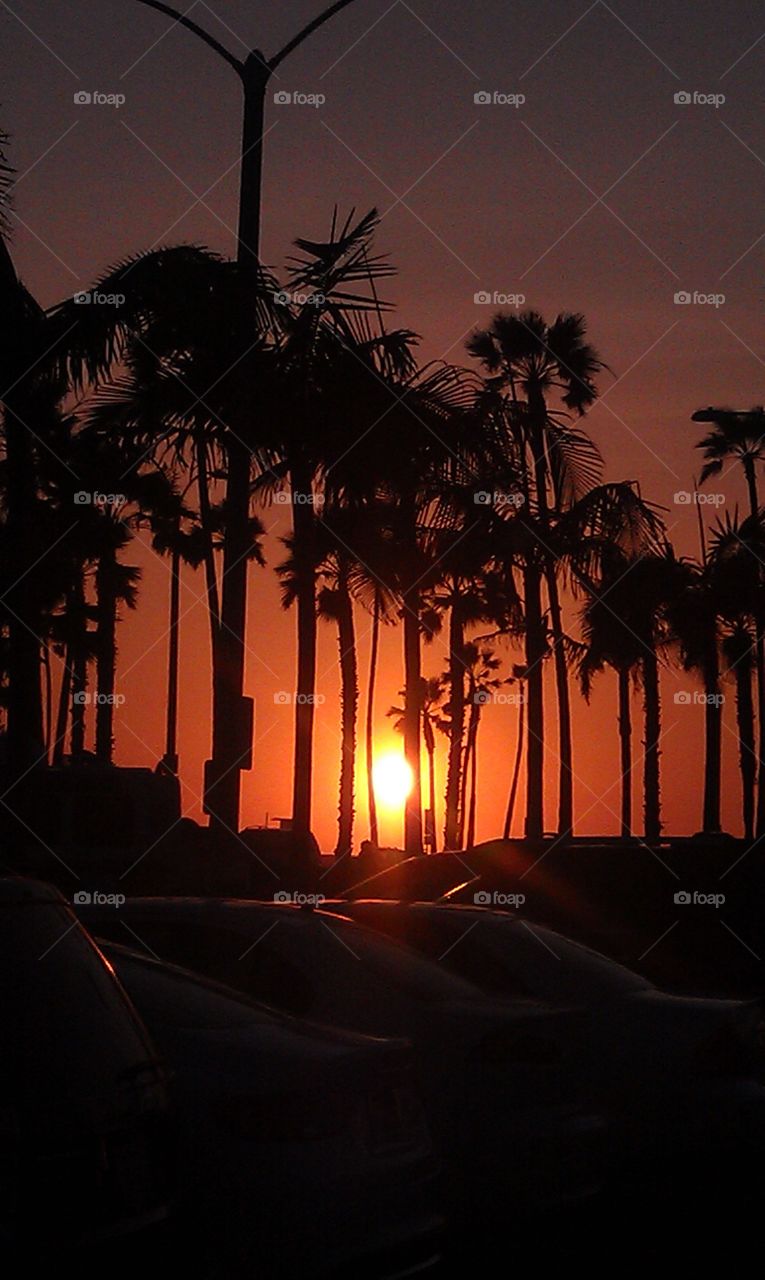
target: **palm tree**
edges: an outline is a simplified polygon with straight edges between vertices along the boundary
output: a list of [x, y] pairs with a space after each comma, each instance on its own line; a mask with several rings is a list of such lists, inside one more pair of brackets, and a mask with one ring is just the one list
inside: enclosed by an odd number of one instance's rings
[[[749, 499], [750, 517], [755, 518], [760, 508], [757, 481], [757, 466], [765, 457], [765, 412], [761, 406], [745, 412], [712, 407], [694, 412], [692, 421], [714, 424], [713, 429], [696, 446], [704, 451], [705, 464], [700, 475], [701, 483], [714, 476], [720, 475], [729, 459], [737, 459], [743, 468]], [[756, 834], [765, 834], [765, 608], [759, 608], [754, 620], [756, 631], [755, 661], [757, 680], [757, 712], [759, 724]]]
[[762, 566], [765, 559], [765, 516], [761, 512], [742, 520], [727, 513], [712, 531], [708, 567], [725, 633], [722, 644], [723, 656], [735, 682], [739, 757], [742, 782], [742, 805], [745, 838], [753, 838], [757, 754], [755, 749], [752, 686], [753, 661], [757, 648], [757, 617], [762, 613], [764, 580]]
[[599, 476], [601, 460], [597, 449], [585, 434], [566, 424], [567, 413], [552, 412], [547, 403], [551, 394], [558, 394], [565, 409], [582, 415], [597, 397], [596, 377], [605, 367], [594, 348], [585, 340], [586, 326], [582, 314], [562, 313], [549, 325], [537, 311], [527, 311], [519, 315], [497, 314], [487, 329], [478, 331], [469, 341], [468, 348], [510, 398], [516, 422], [515, 436], [527, 474], [523, 490], [533, 499], [527, 515], [536, 517], [541, 571], [532, 561], [524, 568], [524, 594], [529, 638], [526, 655], [529, 681], [527, 835], [538, 838], [544, 830], [543, 803], [544, 737], [542, 664], [544, 654], [541, 576], [547, 588], [558, 704], [560, 758], [558, 828], [561, 835], [573, 830], [573, 792], [571, 715], [567, 665], [555, 560], [550, 543], [550, 510], [561, 511], [593, 485]]
[[468, 684], [469, 714], [462, 782], [461, 810], [466, 817], [465, 845], [469, 849], [474, 845], [477, 798], [477, 742], [483, 706], [490, 701], [494, 692], [503, 682], [494, 675], [501, 663], [488, 646], [471, 643], [466, 646], [466, 661], [468, 673]]

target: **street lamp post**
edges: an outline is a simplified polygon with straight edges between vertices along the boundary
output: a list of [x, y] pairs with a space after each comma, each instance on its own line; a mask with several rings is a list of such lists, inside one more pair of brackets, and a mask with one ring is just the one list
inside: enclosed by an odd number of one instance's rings
[[[213, 706], [212, 758], [207, 764], [205, 780], [205, 808], [210, 813], [211, 826], [220, 832], [238, 832], [242, 768], [250, 768], [249, 752], [252, 741], [250, 702], [243, 697], [246, 617], [251, 455], [248, 439], [251, 426], [249, 407], [244, 405], [236, 434], [229, 439], [225, 503], [226, 534], [224, 547], [218, 680], [214, 681]], [[284, 59], [316, 30], [355, 0], [338, 0], [311, 21], [270, 60], [254, 49], [244, 61], [236, 58], [224, 46], [191, 19], [160, 0], [138, 0], [143, 4], [164, 14], [206, 43], [238, 73], [243, 89], [243, 106], [237, 258], [247, 284], [257, 285], [260, 263], [260, 238], [265, 97], [270, 78]], [[255, 338], [255, 305], [247, 309]], [[244, 327], [245, 349], [249, 331]]]

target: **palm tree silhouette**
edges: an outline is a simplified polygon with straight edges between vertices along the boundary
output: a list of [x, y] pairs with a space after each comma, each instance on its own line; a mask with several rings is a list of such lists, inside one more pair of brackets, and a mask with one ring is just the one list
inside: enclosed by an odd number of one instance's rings
[[[759, 498], [757, 480], [757, 467], [765, 457], [765, 410], [759, 406], [747, 412], [713, 407], [697, 410], [692, 416], [693, 422], [713, 423], [713, 429], [695, 446], [703, 450], [705, 461], [700, 478], [701, 483], [714, 476], [720, 475], [728, 461], [735, 458], [742, 466], [747, 487], [750, 517], [756, 517], [759, 509]], [[758, 763], [756, 830], [757, 835], [765, 834], [765, 607], [761, 608], [758, 601], [758, 611], [755, 617], [756, 636], [755, 659], [757, 682]]]
[[[472, 335], [467, 347], [511, 400], [516, 451], [526, 473], [522, 489], [533, 501], [527, 515], [536, 517], [540, 567], [531, 561], [524, 569], [524, 590], [527, 619], [527, 658], [529, 697], [527, 771], [527, 835], [537, 839], [543, 832], [544, 725], [542, 664], [546, 650], [541, 600], [541, 577], [545, 581], [550, 614], [559, 721], [559, 781], [558, 832], [564, 834], [573, 830], [573, 784], [570, 694], [555, 558], [550, 545], [550, 507], [557, 512], [582, 495], [599, 478], [601, 461], [597, 448], [584, 433], [566, 425], [566, 409], [582, 415], [597, 397], [596, 377], [605, 367], [594, 348], [585, 340], [586, 326], [582, 314], [563, 313], [549, 326], [538, 312], [527, 311], [519, 315], [497, 314], [488, 328]], [[552, 393], [559, 396], [565, 411], [552, 412], [547, 402]]]

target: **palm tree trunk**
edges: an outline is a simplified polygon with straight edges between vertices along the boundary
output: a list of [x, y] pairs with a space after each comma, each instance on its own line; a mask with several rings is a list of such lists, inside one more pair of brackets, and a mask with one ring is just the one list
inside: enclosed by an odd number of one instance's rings
[[96, 574], [96, 610], [97, 622], [96, 645], [96, 683], [97, 687], [95, 749], [96, 758], [102, 763], [111, 764], [113, 756], [113, 724], [116, 657], [116, 609], [115, 578], [116, 560], [113, 548], [104, 548], [99, 558]]
[[466, 849], [471, 849], [475, 843], [476, 808], [477, 802], [477, 737], [480, 720], [480, 704], [475, 704], [471, 711], [467, 753], [470, 760], [470, 798], [468, 810], [468, 818], [466, 844]]
[[450, 614], [449, 647], [449, 741], [445, 806], [444, 846], [447, 851], [462, 848], [459, 836], [460, 818], [459, 801], [463, 746], [465, 701], [464, 690], [465, 671], [464, 666], [464, 636], [461, 612], [455, 592]]
[[358, 675], [353, 607], [347, 581], [347, 567], [342, 564], [338, 585], [338, 636], [341, 676], [342, 728], [342, 753], [340, 774], [338, 836], [335, 852], [338, 857], [350, 856], [352, 848], [354, 805], [356, 735], [356, 722], [358, 703]]
[[44, 676], [45, 704], [44, 737], [44, 748], [45, 754], [43, 763], [47, 764], [49, 761], [51, 748], [53, 728], [52, 722], [53, 710], [53, 700], [52, 679], [49, 642], [45, 640], [42, 646], [42, 657]]
[[644, 693], [645, 731], [644, 752], [644, 819], [646, 840], [656, 842], [660, 839], [661, 831], [659, 745], [661, 732], [660, 699], [658, 664], [656, 653], [652, 651], [643, 655], [642, 662]]
[[204, 566], [208, 613], [210, 628], [213, 683], [218, 673], [218, 662], [217, 647], [220, 628], [220, 607], [211, 518], [208, 473], [205, 446], [203, 440], [197, 439], [195, 443], [197, 467], [198, 502], [201, 528], [206, 534]]
[[546, 646], [541, 605], [541, 581], [539, 571], [533, 564], [527, 563], [523, 571], [526, 623], [525, 648], [528, 702], [526, 768], [526, 808], [525, 833], [528, 839], [540, 839], [544, 831], [544, 729], [543, 664]]
[[752, 841], [754, 834], [754, 819], [756, 768], [753, 697], [752, 692], [752, 668], [750, 636], [744, 636], [740, 654], [732, 664], [736, 682], [736, 707], [740, 768], [742, 783], [742, 807], [745, 840]]
[[620, 833], [622, 838], [629, 839], [632, 835], [632, 735], [630, 693], [630, 678], [628, 668], [619, 668], [617, 673], [618, 683], [618, 722], [620, 742], [621, 789], [621, 808]]
[[292, 468], [291, 483], [293, 498], [293, 533], [296, 557], [300, 566], [297, 594], [297, 643], [298, 647], [292, 817], [293, 829], [299, 837], [306, 837], [311, 831], [312, 761], [316, 667], [316, 640], [317, 636], [314, 531], [314, 513], [309, 499], [312, 493], [310, 478], [305, 475], [302, 466]]
[[178, 771], [177, 734], [178, 710], [179, 642], [180, 608], [180, 550], [173, 546], [171, 557], [171, 572], [170, 595], [167, 694], [165, 750], [163, 760], [164, 767], [175, 775]]
[[525, 693], [520, 704], [518, 733], [513, 771], [503, 832], [503, 839], [510, 839], [511, 826], [515, 808], [523, 746], [525, 713]]
[[420, 603], [419, 591], [416, 585], [404, 592], [403, 603], [405, 690], [404, 740], [405, 757], [411, 771], [412, 787], [406, 799], [404, 841], [406, 856], [415, 856], [423, 854], [422, 835], [420, 744], [421, 688]]
[[559, 777], [558, 836], [565, 836], [573, 833], [573, 765], [571, 712], [568, 667], [564, 645], [561, 607], [554, 560], [549, 556], [545, 574], [550, 611], [550, 621], [553, 643], [553, 652], [558, 708], [559, 750]]
[[371, 842], [375, 846], [379, 846], [379, 838], [376, 803], [373, 778], [374, 756], [374, 695], [375, 691], [379, 644], [381, 603], [379, 590], [376, 589], [374, 598], [372, 632], [366, 718], [366, 763], [368, 804]]
[[66, 648], [59, 695], [55, 735], [52, 754], [52, 762], [54, 766], [62, 765], [65, 752], [65, 743], [68, 725], [69, 713], [69, 707], [73, 674], [73, 657], [71, 647], [68, 643]]
[[[765, 835], [765, 614], [759, 606], [755, 611], [756, 640], [755, 649], [755, 664], [757, 687], [757, 711], [758, 733], [757, 756], [757, 789], [755, 830], [757, 837]], [[756, 519], [759, 508], [759, 501], [755, 465], [753, 459], [746, 457], [743, 461], [743, 466], [749, 499], [750, 515]]]
[[705, 834], [719, 833], [721, 829], [721, 763], [722, 701], [720, 692], [717, 638], [715, 634], [710, 646], [704, 681], [706, 698], [705, 707], [705, 756], [703, 818], [702, 828]]

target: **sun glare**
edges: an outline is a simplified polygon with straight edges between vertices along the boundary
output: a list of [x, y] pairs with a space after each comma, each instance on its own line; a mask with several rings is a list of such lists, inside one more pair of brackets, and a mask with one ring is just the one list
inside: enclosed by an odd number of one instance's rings
[[401, 809], [412, 787], [412, 771], [402, 755], [390, 753], [381, 757], [374, 765], [373, 774], [375, 793], [379, 803], [386, 808], [393, 810]]

